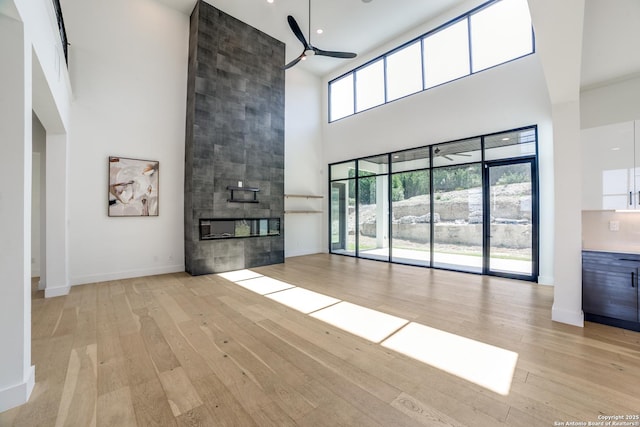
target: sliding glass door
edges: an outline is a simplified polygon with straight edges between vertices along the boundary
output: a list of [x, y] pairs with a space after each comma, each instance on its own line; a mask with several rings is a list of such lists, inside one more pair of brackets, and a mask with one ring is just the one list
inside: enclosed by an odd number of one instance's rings
[[346, 220], [347, 216], [346, 203], [346, 191], [347, 184], [343, 182], [333, 182], [331, 185], [331, 251], [345, 251], [347, 247], [346, 244]]
[[389, 261], [389, 203], [388, 172], [388, 154], [359, 160], [358, 165], [357, 191], [358, 197], [358, 257]]
[[537, 194], [535, 187], [535, 168], [533, 159], [525, 160], [487, 163], [486, 167], [487, 191], [487, 246], [486, 267], [489, 274], [494, 274], [510, 276], [533, 276], [536, 269], [535, 262], [537, 227], [535, 203], [533, 201]]
[[399, 152], [392, 155], [391, 194], [392, 203], [391, 208], [392, 216], [391, 224], [392, 230], [391, 249], [392, 261], [415, 265], [430, 266], [431, 224], [430, 189], [430, 151], [427, 147]]
[[483, 239], [483, 202], [481, 165], [477, 163], [465, 165], [438, 168], [433, 171], [434, 181], [434, 209], [436, 220], [434, 236], [433, 263], [434, 267], [453, 268], [460, 270], [482, 273]]
[[433, 266], [443, 268], [480, 273], [483, 269], [483, 203], [481, 153], [481, 139], [475, 138], [454, 143], [442, 144], [434, 147], [433, 165], [439, 167], [433, 168], [433, 205], [434, 225], [433, 248]]
[[355, 161], [349, 161], [333, 166], [330, 171], [332, 179], [330, 183], [330, 203], [329, 214], [330, 244], [331, 252], [345, 255], [356, 256], [356, 225], [355, 186], [356, 182], [355, 177], [355, 171], [356, 165]]
[[330, 252], [379, 260], [537, 281], [538, 269], [538, 236], [537, 135], [535, 126], [487, 135], [330, 164]]

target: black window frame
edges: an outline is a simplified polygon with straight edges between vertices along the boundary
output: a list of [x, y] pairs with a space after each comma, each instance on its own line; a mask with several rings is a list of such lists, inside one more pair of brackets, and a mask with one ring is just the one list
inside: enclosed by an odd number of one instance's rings
[[[353, 257], [397, 264], [402, 264], [420, 267], [455, 271], [472, 274], [481, 274], [534, 282], [538, 282], [540, 257], [539, 250], [540, 213], [538, 143], [538, 125], [531, 125], [448, 141], [441, 142], [379, 154], [374, 154], [328, 164], [328, 190], [330, 195], [333, 181], [344, 181], [346, 178], [339, 177], [334, 179], [331, 175], [332, 166], [354, 161], [355, 173], [353, 178], [355, 186], [355, 246], [353, 254], [335, 252], [331, 245], [331, 212], [328, 216], [329, 250], [330, 254]], [[434, 147], [439, 145], [456, 143], [480, 139], [481, 160], [472, 162], [480, 165], [482, 177], [483, 205], [485, 210], [487, 201], [485, 197], [488, 186], [486, 171], [487, 166], [499, 164], [532, 162], [532, 182], [534, 193], [532, 201], [532, 223], [533, 227], [532, 246], [532, 272], [530, 276], [510, 273], [491, 271], [486, 261], [487, 241], [486, 215], [483, 214], [483, 263], [482, 272], [477, 272], [434, 265], [432, 256], [428, 266], [416, 263], [395, 261], [393, 256], [392, 235], [392, 222], [391, 180], [394, 173], [392, 166], [394, 155], [408, 151], [420, 149], [429, 150], [429, 166], [417, 170], [428, 170], [430, 195], [431, 217], [434, 218], [434, 194], [433, 171], [444, 166], [434, 166]], [[375, 258], [361, 257], [359, 253], [359, 205], [358, 182], [360, 178], [368, 178], [370, 175], [360, 176], [359, 171], [359, 163], [364, 159], [387, 156], [388, 160], [388, 170], [386, 174], [374, 174], [388, 176], [388, 199], [389, 216], [388, 220], [389, 248], [388, 260], [384, 260]], [[527, 130], [533, 131], [534, 139], [534, 154], [486, 160], [485, 155], [485, 139], [497, 135]], [[434, 253], [434, 221], [430, 223], [430, 254]]]
[[[454, 18], [435, 28], [412, 39], [370, 60], [363, 64], [332, 79], [327, 83], [328, 87], [328, 95], [327, 110], [328, 123], [333, 123], [383, 105], [403, 99], [432, 89], [494, 68], [528, 56], [536, 53], [536, 46], [534, 29], [531, 26], [531, 51], [525, 54], [477, 71], [473, 71], [473, 50], [471, 33], [471, 16], [504, 0], [490, 0]], [[469, 73], [451, 80], [443, 82], [439, 84], [425, 88], [424, 63], [424, 44], [423, 40], [436, 33], [463, 20], [467, 18], [468, 34], [469, 60]], [[388, 99], [387, 82], [387, 57], [403, 49], [416, 42], [420, 42], [420, 48], [422, 52], [421, 58], [422, 76], [422, 89], [412, 93], [390, 100]], [[384, 102], [372, 107], [358, 111], [356, 107], [356, 87], [355, 80], [356, 72], [380, 60], [384, 60]], [[353, 73], [353, 84], [352, 91], [354, 108], [353, 113], [333, 120], [331, 116], [331, 87], [333, 83], [349, 75]]]

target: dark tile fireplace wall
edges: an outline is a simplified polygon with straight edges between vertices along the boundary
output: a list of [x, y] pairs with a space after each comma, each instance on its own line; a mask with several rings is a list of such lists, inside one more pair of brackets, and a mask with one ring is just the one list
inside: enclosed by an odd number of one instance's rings
[[[284, 262], [284, 79], [285, 45], [279, 41], [199, 0], [191, 16], [188, 76], [185, 165], [185, 267], [187, 272], [194, 275], [214, 273]], [[200, 218], [281, 218], [281, 232], [279, 236], [263, 236], [237, 239], [199, 240], [199, 222]], [[227, 202], [230, 196], [229, 186], [237, 186], [240, 180], [244, 186], [259, 188], [257, 195], [258, 203]]]

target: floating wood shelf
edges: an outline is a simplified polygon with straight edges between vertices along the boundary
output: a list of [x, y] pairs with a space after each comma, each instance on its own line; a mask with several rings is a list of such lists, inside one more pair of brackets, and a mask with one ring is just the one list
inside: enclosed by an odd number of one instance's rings
[[[285, 214], [312, 214], [323, 213], [323, 211], [321, 210], [305, 208], [306, 207], [301, 205], [299, 209], [289, 209], [284, 211]], [[311, 199], [316, 199], [316, 200], [325, 198], [321, 195], [295, 194], [285, 194], [284, 197], [286, 198]]]
[[318, 195], [309, 195], [289, 194], [285, 194], [285, 198], [297, 198], [316, 199], [320, 199], [324, 198], [324, 196]]

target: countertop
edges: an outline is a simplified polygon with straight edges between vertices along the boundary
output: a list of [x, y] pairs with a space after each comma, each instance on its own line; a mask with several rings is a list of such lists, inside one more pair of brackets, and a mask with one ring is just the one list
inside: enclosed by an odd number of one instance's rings
[[583, 251], [598, 252], [614, 253], [625, 254], [640, 255], [640, 246], [635, 246], [631, 247], [623, 247], [625, 248], [617, 247], [609, 247], [587, 248], [583, 247], [582, 249]]

